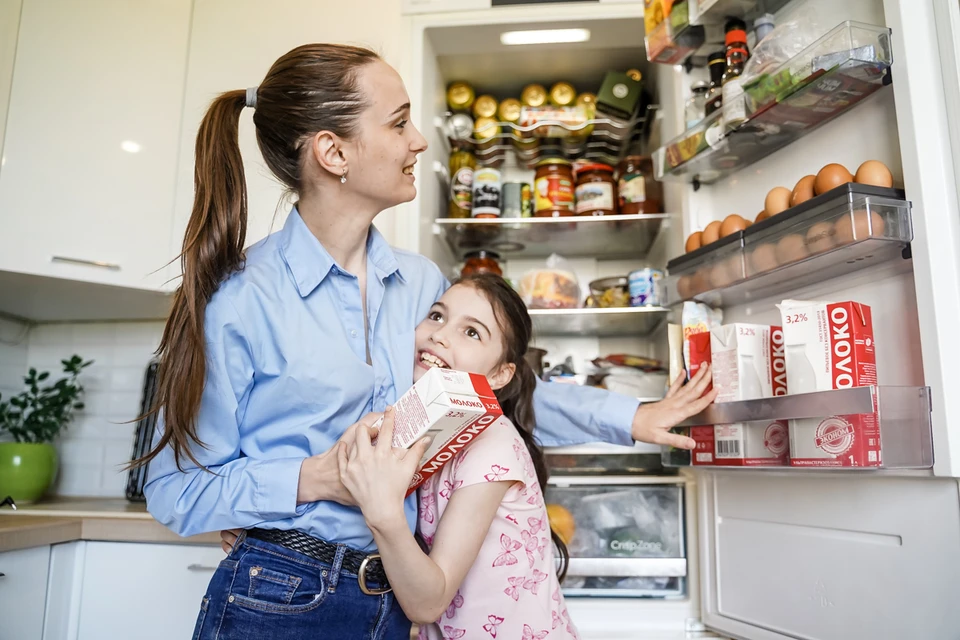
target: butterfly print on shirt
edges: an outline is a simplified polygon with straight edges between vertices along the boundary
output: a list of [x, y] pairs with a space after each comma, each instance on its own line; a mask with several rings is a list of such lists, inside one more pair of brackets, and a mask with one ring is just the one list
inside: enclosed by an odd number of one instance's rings
[[537, 595], [540, 584], [544, 582], [549, 575], [536, 569], [533, 569], [533, 578], [524, 581], [523, 585], [523, 589], [531, 591], [532, 594]]
[[483, 626], [484, 630], [489, 633], [492, 638], [497, 638], [498, 629], [499, 625], [504, 621], [505, 618], [494, 615], [488, 615], [488, 623]]
[[444, 484], [445, 488], [439, 492], [439, 495], [445, 499], [449, 500], [450, 496], [451, 496], [453, 491], [457, 489], [463, 485], [463, 481], [459, 480], [456, 481], [444, 480]]
[[462, 629], [454, 628], [450, 626], [444, 626], [443, 629], [444, 639], [448, 638], [455, 639], [463, 638], [466, 634], [466, 630]]
[[507, 582], [511, 585], [503, 592], [515, 601], [519, 601], [519, 589], [523, 584], [525, 580], [525, 576], [521, 576], [517, 577], [509, 577]]
[[509, 468], [499, 466], [501, 465], [493, 464], [495, 465], [491, 465], [491, 473], [483, 476], [489, 482], [493, 482], [502, 480], [504, 475], [509, 472]]
[[514, 540], [505, 534], [501, 534], [500, 541], [503, 551], [497, 556], [492, 565], [494, 567], [517, 564], [518, 561], [513, 552], [521, 548], [521, 542]]
[[527, 624], [524, 624], [523, 635], [523, 640], [543, 640], [549, 634], [549, 630], [545, 630], [535, 633], [531, 627]]
[[459, 590], [458, 590], [455, 596], [446, 611], [446, 616], [452, 619], [456, 613], [456, 609], [463, 607], [464, 600], [462, 595]]

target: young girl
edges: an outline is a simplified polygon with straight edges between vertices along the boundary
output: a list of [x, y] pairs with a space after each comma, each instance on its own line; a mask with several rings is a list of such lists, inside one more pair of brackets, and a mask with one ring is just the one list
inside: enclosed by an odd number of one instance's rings
[[419, 489], [419, 531], [430, 552], [422, 552], [404, 519], [403, 496], [425, 446], [422, 442], [408, 451], [392, 448], [392, 411], [388, 409], [380, 436], [373, 445], [367, 431], [358, 432], [355, 444], [339, 448], [342, 481], [357, 501], [373, 534], [394, 594], [408, 618], [422, 625], [419, 638], [502, 638], [522, 640], [580, 638], [567, 612], [556, 571], [543, 492], [548, 476], [543, 453], [533, 436], [534, 419], [532, 397], [537, 378], [523, 357], [531, 336], [531, 320], [520, 297], [501, 277], [483, 274], [465, 277], [446, 292], [416, 329], [415, 381], [433, 366], [485, 374], [501, 404], [505, 416], [488, 428]]

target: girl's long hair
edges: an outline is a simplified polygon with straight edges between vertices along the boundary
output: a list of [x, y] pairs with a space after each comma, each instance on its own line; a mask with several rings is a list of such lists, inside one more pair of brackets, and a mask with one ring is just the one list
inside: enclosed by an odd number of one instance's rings
[[[497, 275], [486, 273], [474, 273], [462, 277], [453, 284], [472, 287], [484, 295], [491, 305], [500, 328], [504, 336], [504, 353], [502, 363], [512, 364], [516, 369], [514, 375], [508, 384], [495, 392], [505, 416], [512, 421], [525, 444], [534, 464], [541, 491], [545, 495], [549, 473], [544, 452], [534, 435], [535, 421], [533, 397], [538, 378], [524, 357], [532, 337], [532, 322], [523, 300], [507, 281]], [[551, 527], [551, 536], [557, 548], [561, 562], [558, 576], [562, 583], [568, 569], [569, 553], [564, 542]]]
[[[204, 321], [206, 306], [222, 282], [231, 274], [243, 268], [247, 218], [247, 194], [243, 162], [238, 137], [240, 114], [247, 104], [247, 90], [233, 90], [215, 97], [200, 125], [195, 148], [195, 196], [180, 255], [183, 277], [175, 295], [158, 351], [159, 363], [156, 402], [150, 413], [162, 412], [163, 436], [152, 450], [130, 464], [131, 468], [146, 464], [170, 445], [179, 470], [184, 456], [201, 468], [192, 445], [204, 446], [197, 436], [197, 420], [206, 379], [206, 359]], [[301, 192], [303, 155], [317, 131], [330, 131], [348, 140], [356, 133], [356, 121], [367, 104], [358, 86], [358, 72], [363, 66], [379, 59], [376, 53], [362, 48], [330, 44], [310, 44], [293, 49], [275, 62], [255, 92], [254, 122], [258, 146], [269, 169], [290, 193]]]

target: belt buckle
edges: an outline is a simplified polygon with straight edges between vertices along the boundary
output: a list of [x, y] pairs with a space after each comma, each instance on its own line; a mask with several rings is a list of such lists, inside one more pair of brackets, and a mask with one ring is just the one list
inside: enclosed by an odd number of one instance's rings
[[368, 563], [372, 560], [381, 558], [380, 554], [375, 553], [367, 556], [362, 560], [358, 572], [358, 579], [360, 590], [367, 595], [381, 595], [392, 591], [392, 587], [388, 587], [376, 589], [371, 589], [367, 587], [365, 574]]

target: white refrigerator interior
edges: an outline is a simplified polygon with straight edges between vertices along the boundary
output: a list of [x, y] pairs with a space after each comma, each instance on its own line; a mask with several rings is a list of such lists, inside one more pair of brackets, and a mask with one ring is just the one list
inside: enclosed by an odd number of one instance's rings
[[[892, 29], [893, 84], [774, 154], [708, 186], [664, 182], [665, 211], [670, 213], [643, 264], [662, 269], [668, 260], [683, 254], [686, 235], [734, 212], [753, 219], [773, 185], [788, 186], [832, 161], [853, 169], [868, 158], [885, 162], [913, 205], [912, 259], [890, 259], [870, 268], [820, 280], [780, 295], [724, 306], [723, 322], [781, 324], [777, 304], [784, 298], [861, 302], [872, 307], [879, 386], [930, 387], [935, 466], [924, 470], [710, 469], [693, 468], [680, 474], [686, 490], [687, 594], [675, 599], [570, 598], [571, 609], [585, 638], [674, 638], [703, 627], [721, 635], [752, 640], [955, 637], [960, 626], [960, 609], [952, 604], [960, 571], [960, 394], [952, 393], [950, 366], [960, 349], [956, 326], [960, 313], [960, 218], [957, 207], [960, 153], [960, 6], [954, 3], [907, 3], [893, 0], [793, 0], [777, 13], [778, 21], [800, 10], [812, 12], [823, 34], [847, 19]], [[410, 231], [399, 243], [432, 257], [452, 278], [460, 261], [443, 243], [436, 220], [446, 215], [447, 192], [433, 170], [447, 165], [449, 147], [435, 120], [446, 112], [445, 89], [451, 81], [466, 80], [482, 91], [507, 97], [533, 81], [547, 86], [562, 79], [595, 91], [605, 71], [639, 68], [656, 104], [655, 146], [684, 132], [683, 106], [691, 83], [706, 72], [646, 62], [642, 2], [493, 8], [486, 11], [431, 12], [422, 8], [409, 19], [412, 27], [410, 66], [404, 70], [419, 126], [431, 145], [417, 166], [419, 198], [397, 229]], [[572, 355], [577, 362], [616, 351], [665, 358], [666, 331], [647, 336], [538, 338], [538, 346]], [[590, 29], [590, 41], [579, 44], [506, 47], [499, 42], [502, 31], [573, 27]], [[639, 261], [578, 259], [572, 262], [582, 282], [635, 269]], [[515, 279], [544, 260], [509, 259], [504, 274]], [[507, 167], [506, 175], [531, 182], [533, 172]]]

